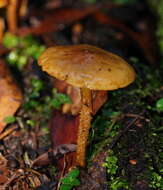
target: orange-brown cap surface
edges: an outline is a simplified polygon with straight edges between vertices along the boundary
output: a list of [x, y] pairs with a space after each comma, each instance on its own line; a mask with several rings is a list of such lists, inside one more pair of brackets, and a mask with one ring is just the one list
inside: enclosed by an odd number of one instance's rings
[[0, 0], [0, 8], [4, 7], [8, 4], [8, 0]]
[[88, 88], [94, 90], [112, 90], [124, 87], [134, 81], [135, 77], [135, 72], [133, 68], [125, 61], [120, 57], [116, 55], [103, 50], [94, 46], [83, 44], [84, 45], [61, 46], [57, 46], [49, 48], [39, 57], [39, 65], [42, 66], [42, 69], [52, 76], [60, 80], [63, 80], [72, 85], [78, 87], [84, 88]]

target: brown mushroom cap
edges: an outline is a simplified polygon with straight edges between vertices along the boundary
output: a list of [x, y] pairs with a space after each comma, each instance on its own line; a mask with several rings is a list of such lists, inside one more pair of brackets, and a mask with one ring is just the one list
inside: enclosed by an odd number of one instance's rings
[[47, 49], [39, 58], [39, 65], [42, 66], [42, 69], [52, 76], [60, 80], [63, 80], [72, 85], [78, 87], [84, 88], [88, 88], [94, 90], [112, 90], [124, 87], [134, 81], [135, 77], [135, 72], [133, 68], [125, 61], [120, 57], [112, 53], [110, 53], [94, 46], [83, 44], [84, 45], [61, 46], [57, 46]]

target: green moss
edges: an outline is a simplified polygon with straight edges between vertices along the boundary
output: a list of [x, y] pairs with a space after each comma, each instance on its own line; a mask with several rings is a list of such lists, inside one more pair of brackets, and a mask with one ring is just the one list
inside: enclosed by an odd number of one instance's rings
[[75, 187], [80, 185], [80, 183], [79, 179], [77, 179], [79, 175], [79, 171], [78, 169], [74, 169], [70, 171], [66, 176], [61, 179], [61, 183], [60, 190], [70, 190], [74, 188]]
[[16, 117], [14, 116], [8, 116], [4, 118], [4, 122], [7, 124], [10, 124], [15, 122], [16, 121]]
[[123, 188], [127, 190], [128, 189], [130, 189], [129, 183], [127, 181], [123, 176], [119, 177], [117, 177], [118, 169], [119, 168], [118, 164], [118, 160], [117, 155], [116, 157], [113, 151], [109, 151], [108, 156], [108, 158], [107, 156], [105, 162], [103, 166], [106, 167], [107, 171], [108, 179], [108, 189], [113, 190], [119, 190]]
[[9, 64], [13, 66], [14, 66], [20, 70], [22, 70], [24, 66], [28, 63], [29, 57], [31, 57], [36, 60], [37, 60], [40, 55], [45, 49], [45, 47], [36, 41], [31, 35], [23, 37], [18, 37], [10, 33], [6, 33], [3, 39], [3, 45], [8, 48], [10, 48], [12, 49], [9, 54], [8, 54], [6, 59], [8, 63]]
[[[66, 95], [61, 93], [58, 93], [56, 89], [51, 88], [51, 89], [46, 89], [46, 86], [44, 81], [39, 79], [36, 77], [37, 78], [32, 78], [30, 82], [30, 86], [25, 92], [24, 103], [22, 107], [30, 119], [31, 120], [28, 119], [26, 123], [27, 124], [31, 126], [34, 126], [34, 123], [39, 123], [42, 127], [50, 119], [51, 113], [54, 108], [57, 109], [59, 109], [63, 104], [67, 103], [71, 103], [71, 102], [70, 98]], [[47, 90], [49, 92], [47, 93], [43, 93]], [[32, 120], [32, 124], [31, 122]]]
[[[161, 188], [162, 182], [161, 174], [163, 170], [163, 158], [162, 154], [163, 146], [163, 119], [160, 110], [162, 107], [162, 93], [163, 75], [162, 70], [156, 69], [151, 69], [148, 65], [144, 65], [135, 59], [131, 59], [131, 63], [134, 64], [137, 70], [137, 78], [135, 82], [126, 88], [111, 92], [109, 94], [108, 102], [103, 107], [94, 119], [93, 126], [90, 137], [90, 145], [88, 157], [90, 160], [96, 154], [107, 146], [112, 145], [113, 140], [127, 127], [128, 122], [132, 121], [133, 117], [122, 117], [126, 114], [136, 115], [134, 117], [140, 116], [145, 113], [145, 118], [150, 121], [143, 121], [142, 128], [132, 126], [130, 130], [123, 134], [121, 138], [118, 138], [117, 143], [113, 147], [111, 151], [113, 154], [109, 151], [107, 160], [105, 162], [105, 166], [108, 171], [108, 183], [109, 189], [117, 190], [118, 189], [131, 189], [133, 185], [129, 180], [128, 175], [132, 176], [132, 182], [139, 180], [144, 180], [152, 187], [156, 189]], [[130, 152], [129, 151], [131, 145], [140, 147], [143, 151], [140, 158], [144, 160], [144, 167], [141, 173], [136, 173], [133, 177], [131, 172], [136, 170], [137, 165], [132, 165], [129, 163], [129, 159], [140, 154], [138, 148]], [[156, 168], [152, 168], [154, 163]], [[130, 167], [131, 171], [127, 168]]]
[[157, 100], [156, 105], [156, 109], [161, 112], [163, 112], [163, 98], [159, 98], [161, 99]]

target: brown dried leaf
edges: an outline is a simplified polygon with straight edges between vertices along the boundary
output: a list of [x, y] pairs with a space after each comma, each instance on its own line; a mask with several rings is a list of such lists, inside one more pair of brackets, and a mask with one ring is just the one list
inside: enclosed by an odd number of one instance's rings
[[58, 146], [62, 144], [76, 144], [77, 137], [77, 133], [78, 127], [79, 118], [78, 116], [74, 116], [66, 114], [63, 114], [59, 111], [54, 111], [52, 119], [50, 124], [51, 134], [53, 146], [54, 147]]
[[35, 166], [39, 166], [48, 165], [53, 159], [53, 161], [59, 159], [64, 156], [64, 155], [68, 153], [73, 152], [76, 150], [76, 145], [72, 144], [63, 144], [59, 146], [58, 146], [53, 149], [51, 149], [44, 153], [38, 157], [33, 161], [32, 166], [34, 165]]
[[0, 153], [0, 185], [3, 185], [6, 181], [7, 183], [9, 172], [9, 170], [7, 168], [7, 161]]
[[63, 105], [62, 112], [65, 113], [71, 113], [73, 115], [77, 115], [79, 112], [81, 108], [81, 98], [80, 89], [76, 87], [72, 87], [74, 86], [68, 84], [64, 81], [61, 81], [56, 79], [54, 85], [54, 87], [58, 89], [59, 92], [67, 94], [70, 98], [71, 98], [72, 102], [71, 104], [67, 104]]
[[[74, 87], [70, 85], [69, 85], [67, 89], [67, 90], [66, 94], [71, 98], [72, 102], [72, 104], [70, 104], [70, 111], [72, 115], [77, 115], [80, 111], [82, 106], [81, 99], [81, 95], [80, 88]], [[65, 113], [64, 110], [63, 112]]]
[[[79, 116], [73, 116], [69, 114], [63, 114], [62, 112], [58, 111], [54, 111], [50, 124], [52, 147], [54, 148], [61, 145], [66, 144], [76, 144], [77, 140], [77, 134], [79, 123]], [[64, 167], [65, 159], [66, 161], [66, 170], [72, 166], [75, 162], [75, 152], [73, 152], [71, 153], [66, 154], [66, 158], [65, 156], [63, 160], [63, 158], [58, 161], [57, 164], [60, 171], [62, 171], [62, 170]]]
[[15, 83], [8, 68], [5, 63], [1, 60], [0, 61], [0, 105], [1, 109], [0, 114], [0, 132], [2, 132], [2, 131], [6, 125], [6, 124], [4, 121], [4, 119], [5, 117], [14, 115], [17, 110], [21, 104], [22, 100], [22, 94], [20, 90], [16, 84]]
[[107, 95], [107, 91], [95, 91], [97, 92], [93, 92], [93, 106], [92, 104], [93, 110], [93, 115], [95, 115], [100, 108], [103, 106], [106, 101], [108, 97]]
[[[63, 113], [71, 113], [73, 115], [77, 115], [81, 109], [81, 99], [80, 88], [74, 87], [73, 86], [68, 84], [64, 81], [62, 81], [55, 79], [54, 87], [58, 89], [58, 91], [62, 93], [66, 93], [71, 99], [72, 100], [72, 104], [70, 104], [68, 110], [64, 111], [64, 107], [68, 105], [64, 105], [62, 109]], [[92, 96], [93, 100], [92, 105], [92, 113], [94, 116], [97, 112], [102, 106], [106, 101], [108, 96], [107, 95], [107, 91], [92, 91]]]

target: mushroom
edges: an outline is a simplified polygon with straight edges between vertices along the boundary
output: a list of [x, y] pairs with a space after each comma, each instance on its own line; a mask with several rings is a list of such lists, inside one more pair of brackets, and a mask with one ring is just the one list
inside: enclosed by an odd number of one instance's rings
[[[0, 43], [2, 41], [4, 30], [4, 20], [0, 15]], [[3, 12], [1, 9], [3, 9], [8, 3], [8, 1], [6, 0], [0, 0], [0, 12], [2, 11]]]
[[92, 95], [93, 91], [102, 90], [100, 91], [113, 90], [125, 87], [134, 81], [136, 75], [134, 69], [125, 61], [120, 57], [114, 54], [93, 46], [85, 44], [80, 45], [62, 46], [57, 46], [49, 48], [40, 56], [38, 62], [41, 67], [45, 71], [50, 75], [60, 80], [62, 80], [75, 87], [80, 88], [82, 103], [81, 109], [79, 113], [79, 125], [77, 137], [76, 165], [81, 166], [85, 166], [85, 157], [87, 141], [92, 117]]
[[[18, 4], [18, 0], [0, 0], [0, 8], [6, 9], [6, 14], [8, 27], [10, 32], [15, 32], [17, 28], [17, 18]], [[4, 31], [4, 19], [2, 18], [0, 18], [0, 41], [2, 41], [2, 39]]]
[[4, 19], [0, 17], [0, 42], [2, 42], [4, 31], [5, 26], [4, 25]]
[[8, 27], [10, 32], [15, 32], [17, 29], [17, 18], [18, 4], [18, 0], [10, 0], [8, 5], [7, 8], [7, 17]]

